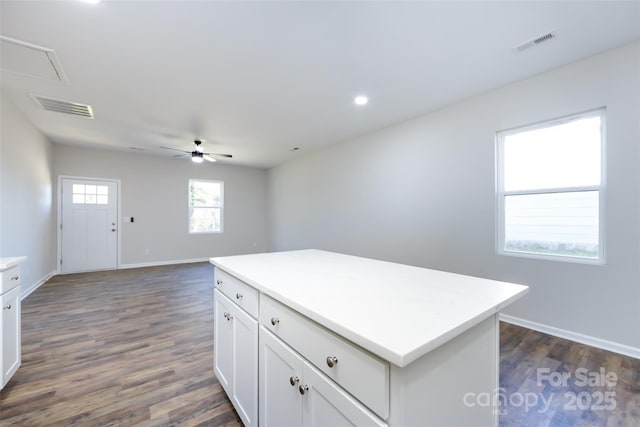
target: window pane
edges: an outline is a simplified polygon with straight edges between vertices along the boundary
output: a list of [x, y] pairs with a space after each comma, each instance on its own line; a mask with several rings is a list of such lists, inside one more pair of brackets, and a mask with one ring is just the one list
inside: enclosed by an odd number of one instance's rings
[[72, 193], [77, 194], [84, 194], [85, 192], [85, 185], [81, 184], [73, 184], [72, 187]]
[[505, 136], [503, 145], [504, 185], [505, 191], [511, 191], [599, 185], [601, 178], [601, 118], [597, 116], [576, 120], [566, 123]]
[[216, 232], [221, 230], [220, 223], [220, 208], [199, 208], [195, 207], [191, 209], [190, 222], [190, 232]]
[[510, 251], [592, 258], [599, 258], [599, 191], [586, 191], [584, 192], [572, 192], [505, 196], [505, 250]]
[[190, 202], [191, 206], [221, 206], [220, 199], [221, 187], [220, 183], [215, 182], [193, 181], [192, 180], [190, 188]]
[[86, 185], [85, 188], [85, 192], [87, 195], [90, 194], [96, 194], [96, 185]]
[[85, 203], [88, 204], [96, 204], [96, 197], [98, 197], [94, 194], [86, 194], [85, 197]]
[[73, 203], [76, 204], [84, 204], [85, 202], [85, 198], [84, 194], [73, 194]]
[[97, 194], [100, 195], [108, 195], [108, 186], [104, 185], [100, 185], [98, 186], [97, 187]]
[[97, 203], [100, 204], [108, 204], [108, 196], [104, 195], [98, 195], [97, 198]]

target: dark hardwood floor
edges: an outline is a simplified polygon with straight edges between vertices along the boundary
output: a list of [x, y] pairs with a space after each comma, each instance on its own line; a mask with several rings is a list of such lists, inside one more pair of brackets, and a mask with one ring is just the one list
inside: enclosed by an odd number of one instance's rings
[[544, 426], [557, 427], [579, 426], [606, 427], [640, 427], [640, 360], [570, 341], [502, 322], [500, 336], [500, 384], [503, 389], [503, 414], [500, 418], [500, 427]]
[[22, 366], [0, 394], [0, 425], [5, 426], [178, 426], [240, 426], [240, 422], [213, 372], [213, 268], [209, 263], [56, 276], [22, 302]]
[[[56, 276], [27, 298], [22, 306], [23, 365], [0, 394], [0, 426], [241, 426], [239, 420], [213, 372], [213, 270], [209, 263], [171, 266]], [[523, 426], [595, 426], [599, 427], [640, 426], [640, 361], [507, 324], [501, 324], [501, 383], [507, 405], [501, 406], [500, 427]], [[615, 372], [617, 380], [613, 386], [581, 386], [576, 383], [576, 371], [580, 367], [589, 372]], [[592, 410], [599, 393], [615, 392], [615, 410]], [[549, 379], [563, 372], [572, 374], [566, 385], [552, 386]], [[564, 393], [573, 393], [582, 399], [573, 411]], [[536, 406], [518, 405], [518, 396], [533, 402], [533, 396], [537, 396]], [[587, 393], [590, 400], [588, 409], [580, 409], [586, 405]], [[547, 374], [538, 382], [538, 372]]]

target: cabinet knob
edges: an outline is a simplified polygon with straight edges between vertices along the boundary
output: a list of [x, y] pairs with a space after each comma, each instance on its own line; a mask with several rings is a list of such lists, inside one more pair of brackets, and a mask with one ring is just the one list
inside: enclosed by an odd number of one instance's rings
[[10, 280], [15, 281], [17, 281], [19, 278], [19, 276], [17, 275], [13, 276], [10, 278]]
[[328, 366], [329, 367], [331, 368], [335, 366], [338, 362], [338, 361], [337, 357], [333, 356], [330, 356], [326, 358], [326, 362]]
[[308, 387], [305, 383], [305, 385], [300, 385], [299, 387], [299, 391], [301, 395], [303, 395], [308, 391]]
[[226, 312], [222, 315], [229, 321], [233, 319], [233, 317], [230, 313]]
[[10, 310], [12, 307], [12, 305], [10, 304], [7, 306], [3, 307], [3, 310]]
[[289, 380], [290, 380], [290, 382], [291, 386], [295, 386], [299, 381], [299, 378], [296, 376], [291, 376]]
[[222, 280], [217, 280], [216, 283], [218, 285], [222, 285], [223, 284]]
[[236, 298], [239, 300], [243, 298], [243, 295], [240, 293], [236, 293]]
[[279, 318], [275, 317], [272, 317], [270, 321], [272, 325], [272, 326], [276, 326], [279, 322]]

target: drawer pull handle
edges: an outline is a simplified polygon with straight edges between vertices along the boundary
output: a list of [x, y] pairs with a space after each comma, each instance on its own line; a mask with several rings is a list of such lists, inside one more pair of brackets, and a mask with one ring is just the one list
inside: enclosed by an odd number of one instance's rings
[[290, 382], [291, 386], [295, 386], [299, 381], [299, 378], [296, 376], [291, 376], [289, 380], [290, 380]]
[[223, 283], [223, 281], [221, 280], [217, 280], [216, 283], [218, 285], [222, 285]]
[[10, 280], [15, 281], [16, 281], [20, 278], [19, 277], [17, 274], [16, 276], [12, 276]]
[[238, 299], [239, 300], [243, 298], [243, 295], [240, 293], [236, 293], [236, 299]]
[[7, 306], [3, 307], [3, 310], [10, 310], [12, 307], [12, 305], [10, 304]]
[[305, 383], [305, 385], [300, 385], [299, 387], [299, 391], [301, 395], [303, 395], [308, 391], [308, 387]]
[[233, 319], [233, 318], [230, 313], [226, 312], [222, 315], [229, 321]]
[[335, 366], [338, 362], [338, 361], [337, 357], [333, 356], [329, 356], [326, 360], [327, 365], [331, 368]]
[[279, 322], [279, 318], [273, 317], [272, 317], [270, 321], [272, 325], [272, 326], [276, 326], [280, 321]]

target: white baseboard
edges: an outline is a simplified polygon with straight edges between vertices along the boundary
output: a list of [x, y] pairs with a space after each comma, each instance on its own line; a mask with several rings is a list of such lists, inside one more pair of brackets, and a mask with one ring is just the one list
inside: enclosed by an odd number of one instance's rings
[[193, 263], [204, 262], [209, 261], [209, 258], [197, 258], [195, 259], [174, 260], [164, 261], [151, 262], [145, 263], [123, 264], [119, 265], [119, 269], [127, 269], [147, 267], [180, 264]]
[[627, 356], [638, 359], [640, 359], [640, 348], [630, 346], [575, 332], [554, 327], [536, 322], [523, 319], [501, 313], [499, 317], [501, 321], [513, 324], [576, 342]]
[[44, 277], [34, 284], [28, 288], [23, 288], [21, 291], [20, 300], [22, 301], [41, 286], [58, 273], [56, 271], [52, 271], [44, 276]]

